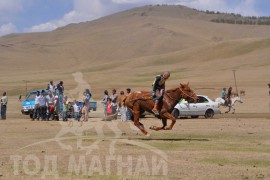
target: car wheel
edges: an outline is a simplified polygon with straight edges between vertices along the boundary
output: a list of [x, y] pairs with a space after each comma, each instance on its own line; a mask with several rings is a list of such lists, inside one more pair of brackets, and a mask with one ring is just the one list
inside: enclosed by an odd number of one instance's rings
[[30, 118], [32, 119], [33, 118], [33, 114], [30, 114]]
[[198, 118], [200, 116], [191, 116], [191, 118]]
[[179, 116], [179, 110], [178, 109], [174, 109], [172, 112], [172, 115], [176, 118], [180, 117]]
[[214, 114], [214, 111], [210, 109], [208, 109], [205, 113], [205, 118], [213, 118]]

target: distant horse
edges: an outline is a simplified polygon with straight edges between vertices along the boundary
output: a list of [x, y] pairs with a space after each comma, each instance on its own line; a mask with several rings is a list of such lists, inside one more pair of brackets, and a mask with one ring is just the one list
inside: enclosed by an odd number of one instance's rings
[[222, 106], [229, 107], [229, 110], [224, 113], [226, 113], [230, 112], [231, 108], [233, 109], [233, 113], [232, 111], [233, 115], [235, 113], [235, 109], [234, 106], [236, 102], [238, 102], [243, 103], [243, 102], [240, 97], [237, 97], [231, 98], [231, 103], [229, 104], [226, 103], [225, 100], [219, 97], [220, 98], [217, 98], [216, 97], [215, 102], [217, 102]]
[[245, 90], [240, 90], [240, 96], [245, 96]]
[[[172, 111], [181, 98], [183, 98], [189, 102], [192, 100], [197, 101], [198, 99], [197, 95], [190, 89], [189, 84], [189, 83], [186, 84], [180, 84], [180, 87], [178, 87], [174, 89], [167, 90], [164, 94], [163, 99], [159, 108], [160, 109], [159, 113], [158, 118], [162, 119], [163, 126], [161, 127], [157, 127], [153, 126], [149, 128], [157, 131], [160, 130], [171, 130], [176, 122], [176, 118], [170, 114]], [[124, 101], [125, 104], [133, 114], [132, 120], [134, 121], [134, 125], [140, 129], [144, 135], [149, 136], [149, 134], [145, 129], [143, 124], [139, 122], [140, 114], [144, 112], [145, 111], [147, 111], [153, 114], [152, 110], [154, 106], [154, 100], [153, 100], [150, 92], [140, 91], [136, 91], [138, 92], [132, 92]], [[167, 119], [173, 120], [169, 127], [165, 127], [167, 126]]]

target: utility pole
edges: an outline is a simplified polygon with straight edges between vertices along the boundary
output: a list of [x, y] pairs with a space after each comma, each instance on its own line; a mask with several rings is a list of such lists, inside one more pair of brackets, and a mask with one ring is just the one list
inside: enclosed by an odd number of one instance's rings
[[28, 90], [27, 85], [27, 83], [30, 81], [26, 80], [22, 80], [25, 82], [25, 95], [26, 95]]
[[236, 70], [232, 70], [234, 75], [234, 79], [236, 91], [237, 95], [239, 95], [238, 92], [236, 81], [236, 75], [235, 77]]

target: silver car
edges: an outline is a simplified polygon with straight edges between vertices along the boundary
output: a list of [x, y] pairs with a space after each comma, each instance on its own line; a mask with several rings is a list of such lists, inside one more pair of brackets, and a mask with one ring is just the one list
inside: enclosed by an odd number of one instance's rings
[[199, 101], [196, 103], [189, 103], [186, 101], [179, 103], [175, 106], [173, 112], [172, 110], [172, 115], [176, 118], [182, 117], [186, 117], [190, 116], [193, 118], [198, 118], [199, 116], [203, 116], [206, 118], [211, 118], [215, 115], [213, 114], [220, 114], [219, 104], [218, 103], [213, 101], [206, 96], [202, 95], [198, 95]]

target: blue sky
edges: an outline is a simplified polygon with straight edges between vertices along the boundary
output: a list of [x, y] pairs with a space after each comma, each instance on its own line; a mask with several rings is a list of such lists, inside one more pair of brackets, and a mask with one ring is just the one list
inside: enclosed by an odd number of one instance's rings
[[99, 18], [106, 15], [132, 8], [149, 4], [179, 4], [198, 9], [205, 10], [211, 10], [225, 12], [239, 13], [243, 15], [266, 16], [270, 16], [270, 0], [0, 0], [0, 36], [12, 33], [40, 32], [45, 31], [50, 31], [62, 26], [72, 23], [84, 22]]

